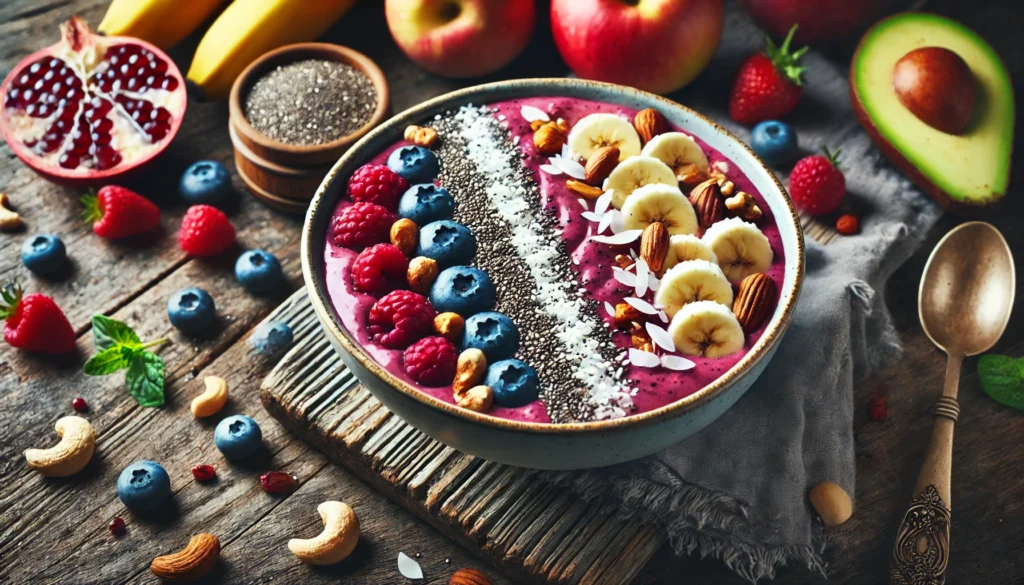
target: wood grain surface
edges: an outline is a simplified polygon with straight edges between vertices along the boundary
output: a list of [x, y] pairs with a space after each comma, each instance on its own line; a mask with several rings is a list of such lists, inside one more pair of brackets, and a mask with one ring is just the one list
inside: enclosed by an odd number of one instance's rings
[[[258, 387], [272, 365], [252, 354], [245, 341], [252, 328], [301, 283], [297, 259], [300, 221], [273, 211], [246, 194], [237, 174], [233, 181], [239, 193], [227, 212], [238, 229], [240, 248], [264, 247], [281, 257], [291, 289], [269, 299], [251, 297], [238, 286], [232, 274], [233, 254], [210, 261], [189, 260], [176, 247], [175, 232], [185, 206], [175, 194], [179, 173], [196, 158], [215, 158], [233, 169], [225, 103], [192, 104], [178, 136], [155, 168], [130, 185], [154, 199], [163, 209], [163, 233], [147, 242], [112, 243], [97, 238], [80, 220], [79, 193], [45, 182], [20, 163], [6, 145], [0, 146], [0, 190], [7, 192], [28, 225], [20, 232], [0, 234], [0, 281], [20, 280], [26, 289], [51, 294], [65, 311], [79, 335], [79, 353], [57, 362], [0, 346], [0, 583], [109, 584], [157, 582], [147, 568], [152, 557], [179, 549], [197, 532], [216, 533], [224, 547], [223, 559], [208, 583], [402, 583], [395, 564], [399, 550], [420, 558], [428, 583], [444, 583], [456, 568], [469, 565], [486, 570], [498, 584], [512, 582], [476, 558], [473, 550], [459, 546], [283, 429], [259, 404]], [[927, 442], [933, 408], [941, 386], [944, 358], [925, 338], [916, 319], [916, 288], [929, 247], [959, 220], [946, 215], [930, 236], [924, 250], [900, 269], [885, 291], [907, 349], [903, 360], [857, 387], [858, 482], [853, 520], [828, 532], [831, 583], [884, 583], [894, 535]], [[953, 525], [949, 583], [1013, 584], [1024, 580], [1019, 547], [1024, 538], [1024, 431], [1020, 415], [993, 402], [979, 390], [975, 360], [966, 361], [960, 393], [961, 412], [953, 458]], [[324, 37], [366, 53], [387, 73], [395, 112], [452, 89], [498, 78], [565, 75], [542, 19], [534, 42], [512, 66], [483, 80], [445, 80], [425, 73], [402, 56], [389, 37], [378, 0], [360, 4]], [[97, 379], [81, 375], [81, 365], [93, 349], [88, 323], [96, 312], [124, 320], [148, 339], [166, 336], [172, 341], [159, 349], [168, 367], [168, 406], [142, 410], [125, 394], [121, 374]], [[57, 39], [57, 24], [76, 13], [95, 26], [106, 10], [107, 0], [6, 0], [0, 4], [0, 75], [5, 75], [24, 55]], [[232, 391], [226, 413], [246, 413], [262, 424], [268, 453], [260, 466], [228, 465], [212, 445], [213, 422], [193, 422], [187, 402], [201, 390], [201, 377], [215, 374], [227, 378]], [[83, 473], [69, 479], [45, 479], [25, 467], [22, 450], [54, 443], [53, 421], [71, 412], [70, 401], [85, 396], [98, 437], [97, 455]], [[315, 506], [324, 499], [342, 499], [359, 511], [364, 536], [354, 556], [335, 567], [313, 568], [299, 564], [284, 548], [289, 537], [308, 537], [320, 529]], [[994, 43], [1018, 84], [1024, 77], [1024, 14], [1014, 0], [983, 3], [931, 2], [929, 8], [963, 20]], [[144, 458], [161, 462], [171, 475], [174, 507], [154, 517], [141, 518], [125, 511], [113, 491], [116, 476], [129, 462]], [[201, 338], [187, 338], [170, 329], [164, 307], [168, 295], [184, 286], [202, 286], [215, 296], [220, 319], [212, 331]], [[717, 561], [674, 557], [663, 547], [635, 581], [639, 583], [743, 583]], [[34, 232], [58, 233], [67, 245], [73, 267], [53, 279], [42, 279], [27, 273], [18, 260], [21, 241]], [[1024, 210], [1018, 173], [1005, 206], [986, 217], [1001, 229], [1020, 258], [1024, 255]], [[283, 469], [298, 475], [302, 487], [287, 497], [266, 495], [258, 486], [258, 475], [268, 469]], [[1024, 355], [1024, 316], [1018, 311], [995, 352]], [[889, 400], [889, 420], [867, 422], [866, 400], [877, 391]], [[822, 577], [795, 566], [780, 572], [777, 583], [819, 583]], [[219, 480], [197, 485], [188, 470], [197, 463], [214, 463]], [[184, 71], [202, 31], [198, 32], [170, 53]], [[114, 540], [105, 527], [115, 514], [126, 518], [129, 533]], [[1020, 170], [1023, 148], [1016, 148], [1015, 163]]]

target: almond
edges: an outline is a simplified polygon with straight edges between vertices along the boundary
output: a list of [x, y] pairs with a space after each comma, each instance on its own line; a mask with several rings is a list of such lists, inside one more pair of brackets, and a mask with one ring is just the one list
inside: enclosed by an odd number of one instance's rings
[[764, 214], [754, 199], [750, 194], [743, 191], [738, 191], [733, 196], [726, 199], [725, 204], [729, 215], [733, 217], [739, 217], [748, 221], [755, 222], [761, 219]]
[[197, 580], [211, 570], [218, 560], [220, 552], [220, 543], [216, 536], [204, 533], [200, 533], [192, 537], [186, 547], [179, 552], [154, 558], [150, 567], [151, 571], [158, 577], [166, 581], [175, 582], [184, 582]]
[[482, 350], [475, 348], [470, 348], [463, 351], [459, 356], [457, 360], [456, 372], [452, 387], [456, 397], [469, 389], [480, 384], [482, 382], [487, 371], [487, 360]]
[[668, 127], [667, 121], [661, 113], [651, 108], [647, 108], [638, 112], [635, 116], [633, 123], [635, 128], [643, 143], [647, 143], [654, 137], [667, 131]]
[[725, 202], [717, 182], [712, 178], [698, 185], [691, 191], [689, 199], [694, 208], [700, 227], [706, 230], [715, 223], [724, 219], [726, 212]]
[[413, 291], [422, 294], [427, 294], [439, 273], [439, 267], [435, 259], [420, 256], [412, 259], [409, 264], [407, 271], [407, 280], [410, 287]]
[[639, 310], [625, 302], [622, 302], [615, 305], [615, 313], [614, 320], [618, 328], [627, 331], [633, 326], [634, 322], [643, 318], [643, 314]]
[[418, 237], [418, 227], [413, 220], [406, 218], [402, 218], [393, 223], [390, 230], [390, 243], [395, 246], [404, 254], [408, 257], [414, 253], [416, 248]]
[[463, 317], [453, 312], [445, 312], [437, 315], [434, 319], [434, 327], [436, 332], [443, 337], [454, 343], [458, 343], [462, 336], [465, 324]]
[[768, 314], [777, 293], [777, 287], [773, 280], [766, 274], [758, 273], [746, 277], [741, 281], [738, 292], [733, 305], [733, 312], [745, 332], [749, 333], [760, 326]]
[[567, 133], [560, 128], [557, 122], [547, 122], [538, 128], [534, 134], [534, 144], [538, 152], [545, 155], [554, 155], [560, 152], [567, 139]]
[[599, 186], [602, 182], [608, 176], [618, 163], [620, 152], [616, 146], [605, 146], [595, 150], [591, 157], [587, 160], [585, 168], [585, 179], [588, 184], [595, 186]]
[[493, 390], [489, 386], [483, 385], [477, 385], [460, 394], [454, 394], [457, 406], [476, 412], [485, 412], [490, 409], [493, 402]]
[[437, 144], [438, 140], [438, 134], [434, 128], [411, 125], [404, 130], [404, 139], [416, 145], [427, 148], [431, 148]]
[[475, 569], [468, 568], [464, 568], [455, 572], [449, 581], [449, 585], [491, 585], [491, 580], [483, 573]]
[[648, 265], [649, 269], [654, 272], [661, 271], [669, 246], [669, 234], [665, 225], [661, 222], [653, 222], [644, 229], [641, 236], [640, 245], [640, 257], [644, 259]]
[[603, 194], [603, 190], [599, 187], [593, 186], [581, 181], [570, 179], [566, 181], [566, 186], [573, 192], [579, 195], [585, 199], [592, 200], [596, 199]]

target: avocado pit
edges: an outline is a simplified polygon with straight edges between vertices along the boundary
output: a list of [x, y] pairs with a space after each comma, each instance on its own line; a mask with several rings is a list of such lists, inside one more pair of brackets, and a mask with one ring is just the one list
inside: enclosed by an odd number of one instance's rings
[[899, 100], [908, 110], [928, 125], [943, 132], [956, 135], [962, 133], [970, 121], [974, 111], [976, 99], [974, 77], [968, 65], [957, 53], [943, 47], [922, 47], [909, 52], [899, 59], [893, 69], [892, 84]]

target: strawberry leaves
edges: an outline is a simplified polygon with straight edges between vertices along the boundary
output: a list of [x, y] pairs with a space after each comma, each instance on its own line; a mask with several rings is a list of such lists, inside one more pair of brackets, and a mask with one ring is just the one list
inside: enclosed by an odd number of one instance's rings
[[791, 52], [790, 45], [798, 25], [793, 25], [789, 31], [781, 46], [776, 46], [770, 37], [766, 36], [766, 46], [765, 53], [775, 66], [781, 75], [797, 86], [803, 85], [801, 76], [808, 68], [799, 64], [799, 60], [810, 49], [806, 46], [798, 50]]
[[143, 344], [134, 330], [124, 323], [101, 315], [95, 315], [92, 320], [94, 341], [99, 352], [87, 361], [83, 368], [85, 374], [95, 376], [109, 375], [125, 368], [125, 383], [129, 394], [143, 407], [156, 407], [165, 403], [164, 391], [165, 371], [162, 359], [156, 354], [147, 350], [147, 348], [163, 343], [163, 339]]
[[978, 374], [982, 388], [991, 398], [1004, 405], [1024, 412], [1024, 358], [1016, 358], [999, 355], [985, 355], [980, 358], [978, 364]]

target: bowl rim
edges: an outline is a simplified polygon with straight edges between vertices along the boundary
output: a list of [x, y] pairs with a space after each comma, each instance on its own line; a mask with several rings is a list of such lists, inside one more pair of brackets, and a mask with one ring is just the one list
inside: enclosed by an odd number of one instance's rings
[[[805, 270], [805, 243], [800, 221], [790, 196], [774, 173], [753, 151], [750, 147], [717, 123], [692, 109], [662, 96], [616, 84], [571, 78], [529, 78], [486, 83], [449, 92], [421, 103], [402, 112], [374, 129], [345, 153], [330, 170], [310, 202], [303, 227], [301, 241], [301, 261], [305, 287], [315, 312], [327, 333], [335, 338], [349, 355], [373, 375], [404, 396], [451, 417], [490, 429], [542, 435], [574, 435], [622, 430], [653, 425], [690, 412], [723, 393], [764, 359], [781, 339], [790, 321], [801, 291]], [[320, 285], [324, 244], [321, 238], [314, 241], [314, 220], [325, 206], [332, 213], [337, 201], [324, 205], [341, 168], [360, 154], [361, 146], [398, 129], [400, 137], [402, 126], [422, 120], [430, 113], [471, 103], [475, 97], [502, 90], [538, 91], [535, 96], [565, 94], [565, 88], [573, 86], [635, 96], [658, 103], [669, 109], [681, 109], [698, 118], [739, 145], [773, 182], [790, 214], [796, 235], [794, 259], [787, 256], [786, 263], [793, 262], [796, 268], [791, 290], [781, 289], [780, 298], [786, 297], [779, 319], [770, 325], [746, 355], [714, 381], [688, 396], [653, 410], [616, 419], [568, 423], [543, 423], [512, 420], [475, 412], [450, 404], [421, 391], [396, 377], [375, 361], [340, 325], [325, 291]], [[509, 96], [501, 99], [513, 99], [520, 96]]]

